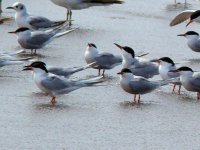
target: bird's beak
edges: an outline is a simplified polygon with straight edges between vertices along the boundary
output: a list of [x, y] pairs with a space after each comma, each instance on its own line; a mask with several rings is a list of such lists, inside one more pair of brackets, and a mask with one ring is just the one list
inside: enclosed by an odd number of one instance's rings
[[160, 60], [158, 59], [154, 59], [150, 61], [153, 62], [160, 64]]
[[17, 32], [15, 31], [11, 31], [7, 33], [15, 34]]
[[24, 69], [21, 71], [25, 71], [32, 70], [32, 68], [29, 64], [28, 66], [24, 66]]
[[92, 46], [89, 42], [88, 45], [89, 47], [93, 47]]
[[176, 73], [180, 71], [176, 70], [171, 70], [168, 72], [171, 72]]
[[194, 21], [190, 20], [189, 21], [186, 26], [186, 27]]
[[8, 7], [5, 9], [15, 9], [12, 7]]
[[187, 34], [178, 34], [180, 35], [176, 35], [179, 36], [185, 36]]
[[123, 46], [121, 46], [118, 44], [114, 43], [118, 48], [123, 49]]
[[119, 75], [120, 75], [123, 73], [121, 72], [116, 73]]

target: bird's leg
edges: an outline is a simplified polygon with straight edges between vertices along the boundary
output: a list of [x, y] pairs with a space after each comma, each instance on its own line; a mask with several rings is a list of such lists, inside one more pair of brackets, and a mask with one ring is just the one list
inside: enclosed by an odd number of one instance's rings
[[56, 96], [52, 96], [51, 103], [54, 104], [56, 103]]
[[0, 0], [0, 15], [2, 12], [2, 0]]
[[36, 56], [36, 50], [35, 48], [34, 53]]
[[105, 73], [105, 69], [103, 69], [103, 72], [102, 74], [104, 77]]
[[72, 10], [70, 8], [69, 13], [69, 26], [73, 25], [72, 24]]
[[134, 94], [134, 104], [136, 104], [136, 94]]
[[181, 85], [179, 85], [178, 95], [180, 95]]
[[66, 17], [66, 21], [69, 21], [69, 10], [67, 9]]
[[98, 69], [98, 74], [100, 77], [100, 73], [101, 69]]
[[33, 53], [33, 49], [31, 49], [31, 56]]
[[173, 88], [173, 92], [175, 92], [175, 90], [176, 84], [174, 84]]
[[197, 98], [199, 101], [200, 97], [200, 92], [197, 92]]
[[176, 4], [176, 0], [174, 0], [175, 5]]
[[140, 104], [140, 93], [138, 99], [138, 104]]

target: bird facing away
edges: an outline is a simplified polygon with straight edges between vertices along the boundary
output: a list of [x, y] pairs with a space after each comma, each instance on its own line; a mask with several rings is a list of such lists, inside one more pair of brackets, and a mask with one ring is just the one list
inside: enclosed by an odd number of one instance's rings
[[119, 55], [114, 55], [110, 53], [106, 52], [99, 52], [96, 46], [92, 43], [88, 43], [88, 45], [85, 52], [85, 60], [87, 64], [95, 63], [96, 64], [92, 65], [92, 68], [97, 69], [99, 70], [99, 74], [100, 76], [100, 71], [103, 70], [103, 74], [101, 75], [104, 75], [105, 71], [105, 70], [114, 68], [116, 66], [120, 65], [122, 62], [122, 57]]
[[164, 80], [168, 80], [173, 78], [177, 78], [177, 81], [175, 82], [171, 82], [174, 84], [173, 91], [174, 93], [175, 91], [175, 89], [178, 84], [179, 88], [178, 93], [180, 96], [181, 84], [180, 79], [180, 75], [179, 73], [171, 72], [169, 71], [177, 69], [176, 68], [176, 66], [174, 62], [171, 58], [167, 57], [161, 57], [163, 58], [153, 60], [153, 62], [157, 62], [159, 65], [159, 73], [162, 79]]
[[145, 94], [149, 93], [153, 91], [161, 86], [168, 84], [169, 81], [164, 81], [160, 82], [154, 81], [149, 81], [149, 80], [145, 78], [140, 76], [136, 76], [132, 74], [131, 70], [125, 68], [121, 70], [122, 71], [118, 73], [120, 76], [120, 84], [123, 90], [128, 93], [133, 94], [134, 94], [134, 103], [136, 103], [136, 96], [139, 95], [138, 99], [138, 103], [140, 103], [140, 96], [141, 94]]
[[187, 44], [190, 49], [196, 52], [200, 52], [200, 38], [198, 33], [194, 31], [189, 31], [183, 34], [179, 34], [178, 36], [184, 36], [187, 40]]
[[149, 61], [142, 58], [136, 57], [133, 49], [127, 46], [122, 46], [118, 44], [115, 43], [115, 45], [122, 51], [123, 63], [122, 61], [123, 68], [127, 68], [130, 69], [133, 74], [137, 76], [141, 76], [146, 78], [150, 78], [154, 76], [159, 74], [158, 69], [158, 64]]
[[19, 2], [15, 2], [12, 6], [13, 7], [7, 7], [7, 9], [14, 9], [16, 11], [15, 16], [15, 20], [18, 27], [18, 28], [25, 27], [31, 29], [36, 30], [44, 28], [49, 28], [58, 26], [64, 23], [66, 21], [52, 21], [44, 17], [40, 16], [34, 16], [29, 14], [26, 9], [25, 5]]
[[179, 72], [180, 74], [180, 80], [184, 88], [189, 91], [193, 92], [197, 92], [197, 99], [200, 99], [200, 72], [194, 72], [191, 68], [184, 66], [182, 67], [181, 67], [175, 70], [171, 70], [171, 72]]
[[51, 74], [50, 75], [47, 69], [45, 63], [40, 61], [36, 61], [29, 65], [24, 67], [24, 71], [28, 70], [32, 70], [34, 74], [33, 77], [35, 83], [40, 90], [46, 93], [51, 96], [51, 100], [52, 104], [55, 104], [56, 100], [56, 96], [62, 94], [66, 94], [73, 91], [83, 87], [87, 87], [102, 82], [102, 80], [99, 80], [103, 77], [92, 78], [87, 80], [78, 80], [76, 81], [67, 79], [63, 77]]
[[53, 3], [59, 6], [63, 7], [67, 9], [67, 20], [69, 23], [71, 27], [71, 23], [72, 11], [70, 10], [78, 10], [87, 8], [93, 6], [102, 6], [114, 4], [121, 4], [124, 2], [121, 0], [51, 0]]
[[31, 52], [32, 54], [34, 49], [35, 51], [35, 55], [37, 49], [41, 49], [42, 48], [48, 44], [53, 40], [56, 38], [66, 34], [74, 30], [74, 29], [69, 30], [65, 32], [62, 32], [65, 34], [60, 33], [61, 30], [64, 29], [65, 26], [64, 25], [60, 27], [55, 29], [44, 31], [32, 31], [28, 28], [23, 27], [18, 29], [14, 31], [8, 32], [11, 33], [16, 34], [17, 36], [18, 43], [20, 44], [22, 48], [31, 50]]
[[170, 26], [174, 26], [179, 24], [187, 20], [189, 20], [187, 24], [186, 23], [186, 27], [193, 22], [197, 22], [200, 23], [200, 10], [186, 10], [184, 11], [183, 11], [173, 18], [171, 22], [170, 21]]

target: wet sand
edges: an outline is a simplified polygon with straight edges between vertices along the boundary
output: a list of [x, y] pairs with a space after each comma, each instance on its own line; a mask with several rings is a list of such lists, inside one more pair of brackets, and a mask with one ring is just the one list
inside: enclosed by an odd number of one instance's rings
[[[200, 119], [200, 102], [196, 100], [196, 94], [187, 92], [182, 88], [181, 96], [171, 93], [172, 87], [171, 85], [161, 88], [152, 93], [146, 95], [142, 95], [142, 104], [139, 106], [132, 106], [128, 101], [133, 100], [133, 96], [124, 92], [119, 85], [119, 77], [115, 74], [120, 70], [120, 66], [112, 70], [106, 72], [106, 77], [109, 80], [102, 86], [81, 89], [58, 97], [56, 106], [50, 105], [50, 98], [42, 94], [33, 82], [31, 73], [27, 72], [22, 72], [22, 65], [1, 68], [0, 79], [1, 87], [0, 94], [1, 98], [0, 121], [0, 150], [90, 150], [103, 150], [108, 149], [123, 150], [149, 150], [162, 149], [186, 150], [190, 149], [194, 150], [198, 150], [200, 146], [200, 133], [199, 129]], [[50, 65], [70, 67], [84, 65], [84, 53], [87, 42], [94, 42], [100, 50], [120, 54], [119, 50], [113, 43], [117, 43], [130, 46], [138, 53], [142, 51], [151, 53], [146, 58], [151, 59], [166, 56], [172, 57], [176, 61], [189, 60], [193, 61], [187, 65], [191, 66], [195, 70], [199, 70], [200, 54], [192, 51], [187, 47], [185, 38], [178, 37], [175, 35], [191, 30], [199, 32], [199, 24], [193, 24], [187, 28], [184, 23], [175, 27], [169, 27], [169, 23], [171, 18], [184, 9], [183, 5], [173, 6], [173, 0], [164, 0], [160, 1], [156, 0], [126, 0], [126, 4], [103, 7], [95, 7], [79, 11], [73, 11], [73, 18], [75, 26], [79, 26], [79, 29], [65, 36], [54, 41], [42, 50], [38, 51], [39, 54], [38, 59], [44, 61]], [[54, 5], [48, 0], [44, 1], [37, 0], [33, 1], [22, 0], [27, 6], [29, 11], [33, 14], [46, 16], [46, 17], [59, 20], [65, 18], [65, 9], [59, 7]], [[14, 22], [8, 22], [1, 25], [0, 32], [1, 51], [12, 51], [20, 49], [16, 40], [16, 36], [7, 34], [7, 32], [16, 29]], [[89, 68], [88, 70], [75, 74], [72, 78], [78, 79], [97, 75], [97, 71]], [[190, 0], [187, 9], [196, 9], [200, 7], [200, 2], [196, 1]], [[7, 16], [14, 15], [13, 11], [4, 10], [3, 15]], [[12, 4], [14, 1], [8, 0], [3, 3], [4, 8]], [[151, 80], [161, 79], [157, 77]]]

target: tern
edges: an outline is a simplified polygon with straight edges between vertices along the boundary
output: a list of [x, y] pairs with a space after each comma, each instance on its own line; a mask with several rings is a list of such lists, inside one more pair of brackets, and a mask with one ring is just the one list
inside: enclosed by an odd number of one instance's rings
[[159, 74], [158, 68], [158, 64], [149, 61], [138, 57], [135, 57], [135, 53], [133, 49], [127, 46], [120, 46], [120, 45], [115, 43], [116, 46], [122, 50], [123, 63], [122, 61], [123, 68], [127, 68], [131, 70], [133, 74], [137, 76], [141, 76], [146, 78], [150, 78], [154, 76]]
[[96, 63], [90, 67], [93, 67], [91, 68], [97, 69], [99, 70], [99, 74], [100, 76], [100, 71], [103, 70], [103, 74], [102, 74], [104, 77], [105, 70], [114, 68], [116, 66], [120, 65], [122, 62], [122, 57], [119, 55], [114, 55], [110, 53], [106, 52], [102, 52], [100, 53], [97, 48], [95, 44], [91, 43], [88, 43], [88, 45], [85, 52], [85, 60], [87, 64], [94, 63]]
[[11, 33], [16, 34], [17, 36], [18, 43], [20, 44], [22, 48], [26, 49], [30, 49], [31, 51], [32, 54], [34, 49], [35, 51], [35, 55], [37, 49], [41, 49], [42, 48], [48, 44], [53, 40], [56, 38], [66, 34], [72, 31], [74, 31], [74, 29], [71, 29], [67, 31], [60, 33], [61, 30], [64, 29], [65, 26], [64, 25], [60, 27], [55, 29], [44, 31], [32, 31], [28, 28], [24, 27], [18, 29], [14, 31], [8, 32]]
[[189, 20], [189, 21], [186, 26], [187, 26], [193, 22], [197, 22], [200, 23], [200, 10], [186, 10], [184, 11], [183, 11], [173, 18], [171, 22], [170, 21], [170, 26], [174, 26], [179, 24], [187, 20]]
[[101, 6], [113, 4], [121, 4], [124, 2], [121, 0], [51, 0], [53, 3], [59, 6], [63, 7], [67, 9], [67, 21], [70, 22], [70, 26], [71, 25], [71, 21], [72, 11], [70, 10], [78, 10], [87, 8], [93, 6]]
[[195, 51], [196, 52], [200, 52], [200, 38], [198, 33], [194, 31], [189, 31], [183, 34], [179, 34], [178, 36], [184, 36], [187, 40], [187, 44], [191, 50]]
[[168, 80], [173, 78], [177, 78], [177, 81], [175, 82], [171, 82], [174, 84], [173, 91], [174, 92], [177, 85], [179, 86], [178, 94], [180, 95], [181, 85], [180, 79], [180, 75], [179, 73], [171, 72], [169, 71], [177, 69], [176, 68], [176, 66], [174, 62], [171, 58], [167, 57], [161, 57], [163, 58], [153, 60], [153, 62], [157, 62], [159, 65], [159, 73], [162, 79], [164, 80]]
[[120, 84], [123, 90], [128, 93], [133, 94], [134, 94], [134, 103], [136, 103], [136, 96], [139, 95], [138, 99], [138, 103], [140, 103], [140, 96], [141, 94], [145, 94], [149, 93], [153, 91], [161, 86], [165, 85], [169, 83], [170, 82], [166, 80], [164, 81], [150, 81], [144, 77], [138, 76], [133, 75], [130, 69], [124, 68], [117, 74], [120, 74]]
[[171, 70], [171, 72], [179, 72], [180, 74], [180, 80], [184, 88], [189, 91], [193, 92], [197, 92], [197, 99], [200, 99], [200, 72], [194, 72], [191, 68], [184, 66], [176, 70]]
[[66, 21], [52, 21], [44, 17], [38, 16], [34, 16], [29, 14], [26, 9], [25, 5], [19, 2], [17, 2], [13, 4], [12, 7], [7, 7], [7, 9], [14, 9], [16, 11], [15, 18], [16, 23], [18, 27], [18, 28], [25, 27], [30, 29], [37, 30], [43, 28], [49, 28], [58, 26], [64, 23]]
[[32, 70], [34, 74], [33, 77], [35, 83], [40, 90], [46, 93], [51, 96], [51, 103], [54, 104], [56, 103], [56, 96], [60, 95], [61, 94], [66, 94], [73, 91], [83, 87], [86, 87], [91, 86], [98, 83], [103, 82], [101, 77], [92, 78], [87, 80], [77, 80], [77, 81], [66, 79], [66, 78], [51, 74], [50, 75], [47, 69], [45, 63], [40, 61], [36, 61], [29, 65], [24, 67], [23, 71], [30, 70]]

